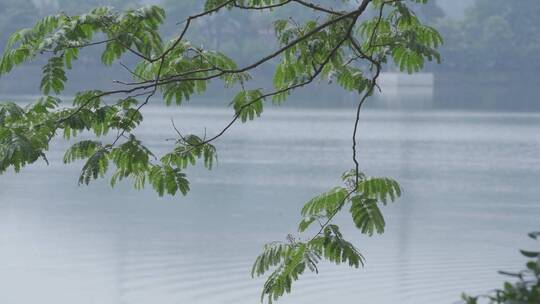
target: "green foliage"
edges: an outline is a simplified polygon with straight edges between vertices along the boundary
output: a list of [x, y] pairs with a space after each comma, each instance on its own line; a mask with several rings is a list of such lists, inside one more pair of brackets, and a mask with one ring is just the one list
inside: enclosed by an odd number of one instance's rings
[[[443, 40], [436, 30], [422, 23], [408, 6], [425, 0], [394, 1], [366, 0], [359, 4], [344, 0], [340, 11], [299, 1], [275, 0], [208, 0], [203, 2], [206, 11], [190, 17], [181, 26], [182, 30], [171, 40], [163, 40], [159, 29], [165, 18], [165, 10], [157, 6], [148, 6], [119, 12], [110, 7], [98, 7], [84, 14], [69, 16], [64, 13], [44, 17], [33, 26], [13, 33], [0, 60], [0, 75], [7, 73], [17, 66], [45, 55], [47, 60], [42, 69], [43, 77], [40, 86], [44, 96], [24, 107], [9, 102], [0, 105], [0, 174], [11, 168], [17, 171], [45, 156], [52, 139], [59, 136], [75, 141], [64, 155], [64, 163], [82, 162], [79, 184], [88, 184], [92, 181], [109, 176], [111, 187], [125, 179], [130, 179], [137, 190], [149, 184], [158, 195], [186, 195], [191, 188], [184, 170], [200, 161], [208, 169], [212, 169], [217, 159], [217, 151], [212, 142], [226, 132], [235, 121], [248, 122], [261, 115], [267, 98], [278, 104], [284, 102], [292, 91], [318, 80], [336, 83], [345, 89], [359, 94], [362, 101], [374, 93], [383, 65], [393, 61], [400, 70], [412, 73], [422, 69], [426, 61], [441, 61], [437, 49]], [[392, 179], [367, 177], [359, 171], [355, 155], [355, 169], [344, 173], [343, 184], [309, 200], [302, 209], [298, 230], [300, 234], [316, 233], [307, 238], [289, 236], [287, 243], [270, 243], [256, 260], [252, 272], [253, 277], [270, 273], [264, 285], [261, 299], [271, 302], [291, 291], [292, 285], [305, 271], [318, 272], [317, 263], [325, 261], [357, 268], [363, 265], [364, 258], [351, 242], [346, 240], [333, 219], [340, 211], [348, 209], [359, 232], [368, 236], [385, 231], [385, 222], [380, 207], [396, 200], [401, 194], [400, 186]], [[181, 106], [195, 94], [204, 94], [211, 81], [219, 81], [224, 87], [239, 91], [229, 104], [234, 110], [231, 122], [214, 136], [183, 135], [173, 126], [179, 137], [172, 140], [169, 150], [158, 156], [134, 135], [143, 120], [143, 107], [159, 98], [167, 105]], [[278, 47], [272, 52], [263, 47], [264, 54], [248, 65], [239, 65], [223, 52], [195, 46], [189, 33], [191, 24], [222, 9], [266, 12], [294, 4], [309, 12], [293, 18], [285, 14], [260, 14], [270, 17], [277, 17], [273, 24]], [[90, 89], [75, 94], [70, 106], [60, 106], [62, 98], [49, 96], [61, 94], [67, 84], [66, 69], [71, 69], [78, 61], [80, 50], [92, 47], [100, 49], [102, 65], [112, 66], [129, 56], [140, 60], [134, 67], [122, 66], [131, 75], [131, 82], [117, 81], [118, 88], [107, 91]], [[250, 72], [269, 63], [276, 64], [271, 88], [252, 88]], [[237, 26], [232, 33], [239, 37]]]
[[[304, 205], [301, 212], [303, 218], [298, 227], [299, 232], [306, 232], [311, 225], [316, 222], [320, 225], [318, 233], [307, 241], [301, 241], [289, 236], [289, 243], [272, 243], [265, 246], [262, 254], [257, 257], [252, 270], [252, 276], [260, 276], [272, 269], [274, 269], [265, 282], [262, 294], [262, 298], [266, 297], [270, 303], [291, 290], [292, 283], [307, 269], [313, 272], [318, 272], [317, 264], [323, 259], [336, 264], [345, 263], [352, 267], [359, 268], [364, 262], [364, 258], [352, 243], [345, 240], [337, 225], [329, 224], [330, 220], [346, 205], [350, 205], [350, 210], [355, 224], [362, 234], [370, 236], [375, 232], [380, 233], [384, 231], [385, 222], [378, 204], [386, 205], [388, 199], [393, 201], [402, 194], [398, 183], [388, 178], [368, 178], [362, 173], [356, 175], [355, 170], [344, 173], [343, 178], [345, 186], [334, 188], [313, 198]], [[358, 177], [358, 183], [355, 187], [356, 177]]]
[[11, 166], [17, 173], [26, 165], [34, 162], [41, 158], [47, 161], [44, 150], [48, 149], [48, 145], [52, 131], [47, 122], [40, 126], [28, 125], [21, 122], [25, 121], [40, 118], [51, 109], [55, 108], [58, 105], [57, 100], [51, 97], [44, 98], [40, 98], [36, 104], [23, 108], [16, 104], [11, 102], [0, 104], [0, 173], [4, 172]]
[[252, 276], [259, 276], [274, 268], [264, 284], [261, 301], [266, 297], [270, 304], [286, 293], [291, 291], [292, 283], [298, 279], [304, 273], [306, 269], [318, 273], [317, 264], [323, 259], [336, 264], [347, 263], [349, 266], [357, 268], [364, 263], [364, 258], [352, 244], [343, 239], [343, 237], [337, 225], [328, 225], [321, 234], [306, 242], [297, 241], [289, 235], [289, 243], [272, 243], [265, 246], [262, 254], [257, 257], [252, 269]]
[[248, 121], [260, 116], [263, 110], [263, 93], [259, 90], [251, 90], [249, 91], [242, 91], [236, 95], [231, 103], [232, 104], [237, 114], [240, 118], [242, 122]]
[[[381, 21], [377, 18], [364, 23], [360, 28], [360, 32], [366, 41], [364, 45], [366, 49], [372, 48], [376, 50], [387, 48], [393, 60], [400, 71], [405, 71], [410, 74], [417, 72], [423, 68], [426, 60], [430, 61], [435, 60], [439, 63], [441, 59], [437, 49], [443, 42], [441, 35], [433, 28], [422, 23], [403, 3], [397, 2], [394, 9], [385, 19]], [[374, 30], [377, 34], [373, 35]]]
[[184, 169], [190, 165], [195, 165], [197, 159], [203, 158], [204, 166], [208, 169], [212, 169], [215, 159], [217, 161], [216, 148], [199, 137], [195, 135], [189, 135], [177, 141], [177, 145], [172, 152], [167, 154], [160, 159], [165, 164], [171, 166], [175, 166], [180, 169]]
[[110, 152], [109, 157], [115, 165], [117, 169], [111, 179], [111, 185], [115, 185], [119, 181], [126, 177], [133, 176], [137, 177], [147, 172], [150, 164], [150, 157], [155, 157], [149, 149], [142, 145], [140, 141], [136, 139], [132, 134], [127, 141], [116, 148], [112, 148]]
[[188, 194], [189, 188], [189, 182], [186, 178], [185, 174], [181, 172], [180, 168], [174, 168], [165, 165], [163, 166], [156, 165], [152, 166], [148, 173], [148, 178], [149, 182], [157, 193], [162, 196], [166, 193], [170, 195], [175, 195], [179, 191], [184, 195]]
[[[62, 57], [51, 57], [48, 62], [43, 68], [43, 77], [40, 86], [40, 88], [45, 95], [48, 95], [51, 90], [57, 94], [61, 93], [64, 89], [64, 83], [67, 79], [64, 70], [64, 65]], [[69, 59], [69, 65], [71, 65], [71, 59]]]
[[109, 166], [108, 151], [103, 148], [96, 151], [90, 155], [83, 167], [79, 179], [79, 184], [84, 184], [89, 185], [90, 181], [99, 177], [103, 177], [107, 171]]
[[108, 170], [111, 163], [117, 168], [111, 178], [111, 185], [114, 186], [120, 181], [128, 177], [133, 180], [135, 189], [143, 189], [147, 181], [161, 197], [165, 194], [174, 195], [178, 192], [186, 195], [189, 190], [189, 183], [185, 175], [182, 171], [183, 167], [172, 167], [170, 163], [163, 161], [163, 165], [152, 164], [151, 160], [155, 158], [154, 154], [132, 135], [130, 135], [127, 141], [115, 148], [110, 145], [103, 145], [100, 141], [85, 140], [74, 144], [67, 150], [64, 156], [64, 162], [68, 163], [78, 160], [86, 160], [80, 175], [79, 180], [79, 184], [88, 184], [93, 180], [104, 177]]
[[20, 119], [25, 115], [25, 111], [19, 106], [16, 104], [12, 102], [6, 102], [1, 104], [0, 105], [0, 123], [5, 124], [9, 122], [10, 121], [16, 121]]
[[[463, 302], [467, 304], [474, 304], [481, 303], [482, 299], [484, 299], [489, 303], [514, 303], [533, 304], [540, 303], [540, 251], [532, 251], [520, 250], [520, 253], [525, 257], [529, 259], [526, 264], [526, 268], [518, 272], [513, 272], [499, 271], [500, 274], [513, 278], [514, 282], [505, 282], [502, 288], [496, 289], [489, 294], [478, 296], [470, 296], [466, 294], [461, 295]], [[536, 240], [540, 237], [540, 232], [532, 232], [528, 234], [530, 238]]]
[[388, 201], [394, 201], [401, 196], [401, 189], [398, 183], [394, 180], [387, 178], [367, 178], [363, 175], [357, 190], [358, 194], [351, 197], [350, 202], [351, 202], [350, 211], [355, 225], [363, 234], [372, 235], [375, 233], [383, 234], [385, 226], [385, 221], [378, 204], [386, 205]]
[[378, 178], [368, 178], [361, 180], [358, 186], [358, 189], [366, 199], [374, 199], [379, 201], [386, 205], [389, 199], [392, 203], [395, 199], [401, 195], [401, 189], [399, 185], [396, 181], [389, 178]]
[[102, 149], [102, 143], [98, 141], [88, 140], [83, 140], [73, 145], [69, 148], [66, 151], [63, 159], [64, 163], [69, 163], [73, 162], [77, 160], [84, 159], [91, 157], [93, 154]]
[[307, 217], [324, 214], [325, 215], [330, 215], [349, 195], [347, 189], [342, 187], [335, 187], [329, 191], [315, 197], [309, 201], [305, 204], [301, 211], [301, 216]]
[[319, 254], [327, 260], [336, 264], [347, 263], [349, 266], [357, 268], [364, 264], [364, 258], [351, 243], [343, 239], [343, 236], [336, 225], [329, 225], [324, 228], [322, 235], [316, 237], [309, 241], [311, 247], [316, 254]]
[[17, 173], [24, 166], [29, 163], [35, 162], [40, 157], [44, 157], [44, 155], [39, 149], [44, 142], [39, 142], [37, 138], [31, 138], [19, 130], [0, 128], [0, 173], [3, 173], [8, 167], [12, 166]]
[[63, 89], [63, 83], [66, 79], [63, 70], [63, 66], [71, 68], [73, 59], [77, 59], [78, 49], [93, 43], [92, 39], [98, 34], [105, 35], [108, 39], [103, 41], [105, 48], [101, 56], [102, 62], [106, 65], [111, 65], [113, 61], [120, 58], [129, 48], [146, 56], [160, 54], [163, 49], [158, 27], [164, 20], [165, 14], [164, 10], [156, 6], [148, 6], [133, 10], [128, 10], [123, 13], [114, 12], [111, 7], [99, 7], [92, 10], [88, 13], [77, 16], [67, 16], [63, 14], [48, 16], [40, 20], [31, 28], [22, 29], [12, 34], [8, 40], [4, 54], [0, 60], [0, 75], [11, 71], [12, 68], [25, 62], [40, 54], [49, 52], [55, 54], [44, 68], [44, 78], [41, 87], [46, 95], [51, 88], [57, 93]]
[[371, 235], [375, 232], [380, 234], [384, 232], [385, 222], [384, 218], [378, 206], [377, 205], [377, 201], [373, 199], [367, 199], [360, 196], [355, 196], [351, 198], [351, 203], [350, 212], [352, 216], [353, 221], [356, 226], [362, 233], [366, 234]]

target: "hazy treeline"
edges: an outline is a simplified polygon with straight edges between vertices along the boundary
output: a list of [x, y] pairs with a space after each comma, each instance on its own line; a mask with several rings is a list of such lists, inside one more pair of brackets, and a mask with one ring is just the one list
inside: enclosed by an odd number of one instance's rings
[[[442, 48], [443, 65], [429, 64], [425, 70], [435, 73], [434, 107], [457, 107], [491, 109], [540, 109], [540, 104], [535, 102], [536, 90], [538, 83], [534, 73], [540, 68], [540, 62], [537, 58], [540, 51], [540, 0], [463, 0], [459, 1], [433, 0], [427, 5], [419, 5], [416, 9], [418, 17], [438, 29], [446, 40]], [[187, 38], [194, 44], [222, 51], [242, 65], [253, 62], [276, 48], [272, 23], [277, 17], [292, 16], [298, 23], [308, 18], [317, 18], [316, 14], [295, 5], [291, 5], [268, 13], [238, 10], [224, 11], [196, 22]], [[107, 5], [122, 9], [157, 3], [166, 9], [167, 21], [162, 28], [163, 37], [168, 39], [178, 34], [181, 22], [188, 16], [201, 11], [204, 1], [199, 0], [64, 0], [1, 0], [0, 5], [0, 50], [11, 33], [20, 28], [32, 26], [37, 18], [60, 12], [71, 14], [83, 13], [96, 6]], [[102, 46], [82, 50], [73, 70], [67, 74], [71, 81], [66, 91], [68, 93], [87, 88], [89, 82], [94, 87], [110, 88], [113, 79], [129, 80], [129, 75], [122, 67], [104, 68], [99, 61]], [[42, 74], [40, 68], [44, 61], [39, 58], [33, 64], [15, 69], [10, 75], [2, 76], [0, 83], [0, 94], [36, 94]], [[317, 100], [326, 105], [330, 99], [333, 105], [351, 105], [355, 98], [332, 86], [318, 86], [308, 90], [299, 90], [299, 99], [313, 104]], [[251, 85], [257, 87], [266, 87], [272, 82], [273, 64], [267, 64], [258, 69]], [[210, 91], [203, 97], [213, 101], [217, 97], [227, 100], [228, 93], [219, 89]], [[347, 2], [332, 0], [333, 7], [355, 5], [355, 1]], [[121, 62], [132, 66], [138, 59], [126, 57]], [[329, 0], [314, 1], [329, 6]]]
[[469, 71], [474, 70], [491, 71], [495, 70], [504, 71], [537, 71], [540, 67], [540, 62], [537, 58], [540, 53], [540, 0], [521, 0], [517, 1], [497, 0], [476, 0], [473, 6], [468, 9], [463, 20], [453, 21], [441, 18], [436, 23], [446, 40], [443, 52], [446, 64], [438, 67], [443, 70], [454, 70]]
[[[429, 67], [437, 71], [484, 71], [493, 70], [506, 71], [523, 70], [536, 71], [540, 66], [540, 60], [536, 60], [540, 50], [540, 1], [536, 0], [509, 1], [505, 0], [471, 0], [472, 5], [466, 11], [462, 18], [448, 18], [450, 5], [432, 1], [427, 5], [420, 5], [417, 10], [419, 17], [438, 28], [446, 39], [442, 50], [444, 65]], [[209, 20], [197, 27], [191, 38], [194, 43], [203, 43], [208, 46], [224, 51], [240, 61], [251, 60], [266, 52], [274, 46], [272, 42], [271, 22], [273, 18], [264, 13], [232, 11], [215, 15]], [[82, 1], [64, 0], [2, 0], [0, 4], [0, 35], [2, 48], [9, 34], [19, 28], [31, 26], [37, 17], [62, 11], [69, 14], [80, 13], [99, 5], [110, 5], [121, 9], [148, 4], [145, 0], [86, 0]], [[172, 0], [163, 0], [156, 2], [167, 9], [168, 20], [163, 29], [164, 35], [169, 37], [178, 31], [177, 23], [189, 15], [202, 9], [203, 1], [195, 0], [182, 1]], [[304, 9], [297, 9], [294, 13], [295, 18], [301, 21], [303, 17], [314, 17]], [[285, 15], [296, 9], [293, 4], [287, 13], [276, 9], [274, 15]], [[346, 5], [339, 0], [333, 6]], [[328, 0], [320, 3], [328, 4]]]

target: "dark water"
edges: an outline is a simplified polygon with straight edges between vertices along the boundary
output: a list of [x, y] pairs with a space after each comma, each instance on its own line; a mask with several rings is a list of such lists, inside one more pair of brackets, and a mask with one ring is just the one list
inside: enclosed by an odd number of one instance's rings
[[[257, 303], [262, 282], [249, 277], [251, 263], [265, 242], [284, 239], [286, 234], [295, 231], [301, 205], [313, 195], [338, 184], [340, 173], [352, 167], [350, 142], [353, 114], [350, 110], [275, 109], [266, 111], [256, 122], [235, 126], [218, 142], [219, 164], [211, 173], [201, 169], [189, 170], [193, 190], [187, 197], [159, 198], [150, 190], [136, 191], [125, 184], [112, 191], [105, 180], [86, 187], [77, 187], [76, 182], [80, 164], [64, 166], [60, 162], [64, 143], [49, 153], [50, 166], [40, 164], [27, 168], [20, 174], [0, 175], [0, 303], [110, 304], [125, 303]], [[383, 210], [387, 218], [387, 231], [383, 236], [363, 237], [348, 225], [349, 218], [340, 218], [347, 236], [355, 242], [368, 260], [364, 269], [350, 270], [345, 267], [323, 266], [318, 276], [308, 275], [295, 285], [293, 294], [284, 298], [280, 303], [455, 303], [463, 290], [474, 293], [489, 290], [504, 280], [495, 273], [498, 269], [516, 270], [522, 263], [517, 248], [537, 245], [526, 240], [525, 232], [540, 229], [540, 114], [461, 112], [399, 112], [370, 110], [363, 114], [360, 132], [361, 165], [368, 175], [389, 175], [399, 180], [406, 191], [401, 201]], [[143, 128], [137, 134], [161, 152], [171, 146], [164, 138], [174, 137], [170, 117], [186, 132], [214, 134], [230, 117], [231, 111], [191, 107], [175, 110], [150, 106]]]

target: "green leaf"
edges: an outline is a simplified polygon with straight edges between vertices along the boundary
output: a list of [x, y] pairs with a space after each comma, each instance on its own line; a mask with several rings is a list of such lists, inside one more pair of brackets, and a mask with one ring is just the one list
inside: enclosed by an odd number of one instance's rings
[[72, 69], [72, 61], [78, 59], [78, 49], [76, 48], [69, 48], [64, 51], [64, 57], [65, 65], [67, 69]]
[[195, 165], [197, 159], [203, 159], [204, 165], [208, 170], [212, 169], [215, 160], [217, 160], [216, 148], [212, 145], [204, 142], [201, 138], [195, 135], [188, 135], [177, 141], [177, 144], [173, 152], [167, 154], [161, 158], [162, 163], [171, 166], [175, 166], [181, 169], [184, 169], [190, 165]]
[[298, 230], [299, 232], [303, 232], [308, 229], [310, 225], [317, 220], [317, 217], [313, 216], [312, 216], [302, 219], [299, 225]]
[[307, 217], [317, 215], [323, 215], [320, 213], [330, 214], [336, 210], [345, 200], [348, 195], [347, 189], [340, 187], [335, 187], [329, 191], [322, 194], [312, 199], [305, 204], [301, 211], [302, 216]]
[[24, 46], [22, 46], [16, 49], [10, 49], [6, 50], [0, 59], [0, 75], [6, 74], [12, 70], [14, 66], [20, 65], [28, 60], [33, 57], [33, 54], [29, 48]]
[[263, 93], [259, 90], [251, 90], [249, 91], [242, 91], [236, 95], [231, 103], [235, 109], [236, 113], [240, 118], [242, 122], [248, 121], [260, 116], [263, 110]]
[[116, 148], [112, 149], [109, 154], [109, 157], [116, 166], [116, 171], [111, 179], [111, 185], [114, 186], [119, 181], [127, 177], [136, 177], [140, 178], [141, 175], [146, 173], [151, 165], [150, 160], [151, 157], [155, 157], [151, 151], [132, 135], [130, 135], [127, 141]]
[[270, 304], [286, 293], [291, 293], [292, 282], [298, 280], [299, 276], [304, 273], [306, 266], [304, 261], [305, 253], [305, 244], [301, 244], [293, 247], [288, 253], [283, 264], [279, 267], [269, 276], [264, 285], [261, 296], [261, 302], [264, 298], [266, 296]]
[[28, 106], [28, 115], [44, 114], [48, 114], [52, 112], [52, 110], [56, 110], [61, 102], [59, 98], [51, 96], [43, 96], [45, 97], [40, 97], [37, 102]]
[[401, 196], [401, 188], [398, 183], [394, 180], [387, 178], [370, 177], [372, 178], [367, 178], [360, 181], [358, 187], [357, 191], [367, 198], [371, 198], [379, 201], [386, 205], [389, 200], [393, 202], [397, 198]]
[[335, 225], [328, 225], [324, 230], [324, 234], [316, 237], [308, 242], [308, 247], [319, 255], [323, 257], [327, 260], [336, 264], [347, 263], [349, 266], [357, 268], [364, 265], [364, 258], [354, 246], [349, 242], [343, 239], [338, 227]]
[[44, 157], [42, 150], [47, 144], [38, 138], [32, 138], [21, 131], [0, 127], [0, 173], [5, 172], [10, 167], [14, 168], [15, 172], [19, 172], [21, 168], [28, 164], [35, 162], [40, 157]]
[[108, 156], [108, 151], [103, 148], [94, 152], [88, 159], [82, 169], [79, 179], [79, 184], [84, 184], [88, 185], [91, 181], [104, 176], [107, 171], [109, 163]]
[[530, 258], [539, 258], [540, 256], [540, 252], [536, 251], [532, 251], [520, 250], [520, 253], [524, 256]]
[[165, 165], [161, 166], [157, 165], [153, 165], [150, 169], [148, 173], [148, 180], [156, 192], [161, 196], [162, 196], [166, 193], [170, 195], [175, 195], [179, 191], [184, 195], [188, 194], [189, 188], [189, 183], [184, 173], [178, 168], [173, 168], [169, 166]]
[[374, 233], [383, 234], [385, 226], [385, 221], [383, 216], [379, 208], [375, 199], [366, 198], [360, 195], [356, 195], [351, 198], [351, 203], [350, 212], [352, 216], [355, 226], [364, 234], [370, 235], [370, 237]]
[[261, 302], [266, 297], [270, 303], [287, 293], [291, 292], [292, 283], [300, 278], [298, 277], [305, 272], [306, 268], [314, 272], [318, 271], [316, 266], [320, 259], [319, 255], [308, 247], [306, 243], [301, 243], [293, 242], [289, 244], [275, 243], [266, 245], [262, 254], [257, 257], [252, 269], [252, 276], [258, 276], [263, 274], [271, 268], [275, 268], [264, 283], [263, 290], [261, 294]]
[[529, 234], [527, 235], [531, 238], [537, 240], [540, 235], [540, 231], [536, 231], [534, 232], [527, 233]]
[[100, 96], [101, 96], [103, 92], [98, 90], [91, 90], [87, 91], [77, 92], [75, 96], [73, 101], [73, 105], [78, 107], [93, 108], [98, 108], [101, 104], [102, 101]]
[[63, 162], [66, 163], [70, 163], [76, 160], [89, 158], [90, 157], [99, 150], [103, 148], [102, 143], [98, 141], [88, 140], [83, 140], [73, 145], [67, 149], [64, 155]]
[[57, 94], [61, 93], [64, 89], [64, 83], [67, 79], [64, 70], [64, 65], [63, 61], [61, 57], [51, 57], [48, 62], [43, 68], [43, 77], [40, 86], [40, 88], [44, 94], [48, 95], [51, 90]]
[[263, 253], [258, 256], [255, 261], [251, 273], [252, 277], [259, 276], [263, 274], [270, 269], [270, 268], [279, 264], [288, 256], [291, 249], [292, 249], [291, 244], [275, 243], [266, 244], [263, 249]]
[[0, 105], [0, 126], [4, 125], [8, 122], [12, 122], [17, 121], [24, 117], [25, 113], [24, 109], [12, 102], [5, 102], [1, 104]]

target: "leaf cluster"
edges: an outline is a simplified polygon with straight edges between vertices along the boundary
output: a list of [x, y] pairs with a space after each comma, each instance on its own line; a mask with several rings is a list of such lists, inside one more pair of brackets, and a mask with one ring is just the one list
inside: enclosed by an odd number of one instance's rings
[[[488, 302], [494, 304], [501, 303], [516, 303], [531, 304], [540, 303], [540, 251], [536, 251], [520, 250], [521, 255], [528, 259], [525, 269], [518, 272], [513, 272], [499, 271], [500, 274], [513, 278], [515, 282], [505, 282], [502, 288], [495, 289], [494, 291], [489, 294], [477, 296], [472, 296], [465, 294], [462, 295], [463, 302], [467, 304], [477, 304], [484, 299]], [[540, 238], [540, 232], [532, 232], [527, 235], [532, 239], [537, 240]]]
[[65, 153], [64, 158], [64, 163], [70, 163], [76, 160], [85, 160], [79, 179], [79, 184], [88, 184], [93, 180], [105, 176], [109, 168], [110, 164], [114, 165], [115, 170], [111, 177], [111, 186], [115, 186], [120, 181], [126, 178], [132, 179], [135, 189], [142, 189], [148, 183], [161, 197], [165, 194], [174, 195], [179, 192], [186, 196], [189, 190], [189, 183], [184, 172], [182, 171], [183, 167], [177, 165], [166, 160], [167, 156], [163, 158], [161, 163], [155, 163], [156, 158], [154, 154], [131, 134], [126, 141], [116, 147], [109, 145], [105, 145], [101, 142], [97, 141], [86, 140], [78, 142], [71, 146]]
[[[359, 28], [359, 33], [364, 41], [362, 46], [365, 53], [375, 58], [379, 58], [383, 62], [387, 62], [390, 56], [400, 71], [405, 71], [410, 74], [417, 72], [423, 68], [426, 60], [431, 61], [435, 60], [440, 64], [441, 58], [437, 49], [443, 42], [441, 35], [433, 28], [422, 23], [412, 10], [408, 7], [405, 1], [394, 1], [389, 4], [384, 1], [377, 1], [377, 6], [381, 15], [363, 23]], [[388, 6], [392, 9], [387, 13], [383, 15], [383, 8]], [[421, 3], [425, 3], [428, 1], [423, 0], [414, 2]]]
[[[66, 80], [65, 69], [71, 69], [73, 60], [77, 60], [80, 49], [91, 45], [104, 44], [105, 48], [101, 56], [102, 62], [106, 65], [111, 65], [113, 61], [119, 58], [128, 50], [148, 57], [161, 53], [163, 45], [157, 29], [166, 16], [164, 10], [156, 6], [148, 6], [133, 10], [129, 10], [122, 13], [115, 12], [111, 7], [99, 7], [92, 10], [88, 13], [77, 16], [69, 16], [62, 14], [48, 16], [38, 21], [33, 27], [18, 30], [9, 37], [4, 53], [0, 59], [0, 75], [10, 72], [14, 67], [30, 60], [41, 54], [50, 54], [47, 64], [43, 68], [43, 76], [40, 87], [45, 96], [52, 91], [57, 94], [63, 91]], [[106, 36], [105, 40], [94, 41], [95, 36]]]
[[259, 276], [264, 274], [271, 269], [274, 269], [265, 282], [261, 296], [261, 302], [266, 298], [270, 304], [286, 293], [291, 292], [292, 283], [298, 279], [307, 270], [318, 273], [317, 265], [323, 259], [336, 264], [346, 263], [350, 266], [357, 268], [364, 263], [364, 258], [352, 244], [346, 241], [336, 225], [328, 225], [319, 236], [317, 236], [307, 242], [296, 241], [291, 237], [288, 243], [272, 243], [265, 246], [262, 254], [257, 257], [252, 269], [252, 276]]
[[165, 165], [174, 166], [180, 169], [184, 169], [190, 165], [195, 165], [197, 160], [198, 159], [202, 159], [205, 167], [208, 169], [212, 169], [214, 163], [217, 159], [216, 148], [212, 145], [206, 142], [201, 138], [195, 135], [190, 135], [186, 136], [183, 136], [177, 143], [173, 151], [167, 154], [160, 159]]
[[261, 276], [272, 268], [273, 270], [265, 282], [261, 299], [267, 298], [270, 303], [291, 290], [292, 283], [307, 269], [313, 272], [318, 272], [317, 265], [322, 259], [337, 264], [345, 263], [352, 267], [357, 268], [363, 264], [364, 258], [352, 243], [345, 240], [338, 226], [330, 223], [332, 218], [348, 204], [350, 208], [350, 214], [355, 225], [361, 233], [370, 236], [374, 233], [383, 233], [385, 225], [384, 218], [378, 205], [386, 205], [388, 201], [393, 201], [401, 195], [401, 188], [397, 182], [389, 178], [367, 177], [362, 173], [358, 173], [358, 184], [354, 185], [357, 179], [353, 169], [343, 175], [344, 186], [336, 187], [315, 197], [306, 203], [301, 211], [302, 219], [298, 228], [299, 232], [305, 232], [315, 223], [319, 224], [319, 230], [314, 237], [306, 241], [297, 240], [289, 236], [289, 243], [272, 243], [264, 247], [262, 254], [258, 256], [253, 266], [252, 276]]
[[[41, 158], [47, 161], [44, 151], [48, 149], [50, 139], [54, 134], [54, 129], [48, 117], [49, 112], [59, 106], [59, 100], [52, 97], [45, 97], [39, 99], [36, 103], [29, 105], [24, 108], [13, 102], [7, 102], [0, 104], [0, 173], [4, 172], [11, 167], [17, 172], [23, 167], [36, 161]], [[39, 125], [33, 124], [38, 121], [43, 122]]]

